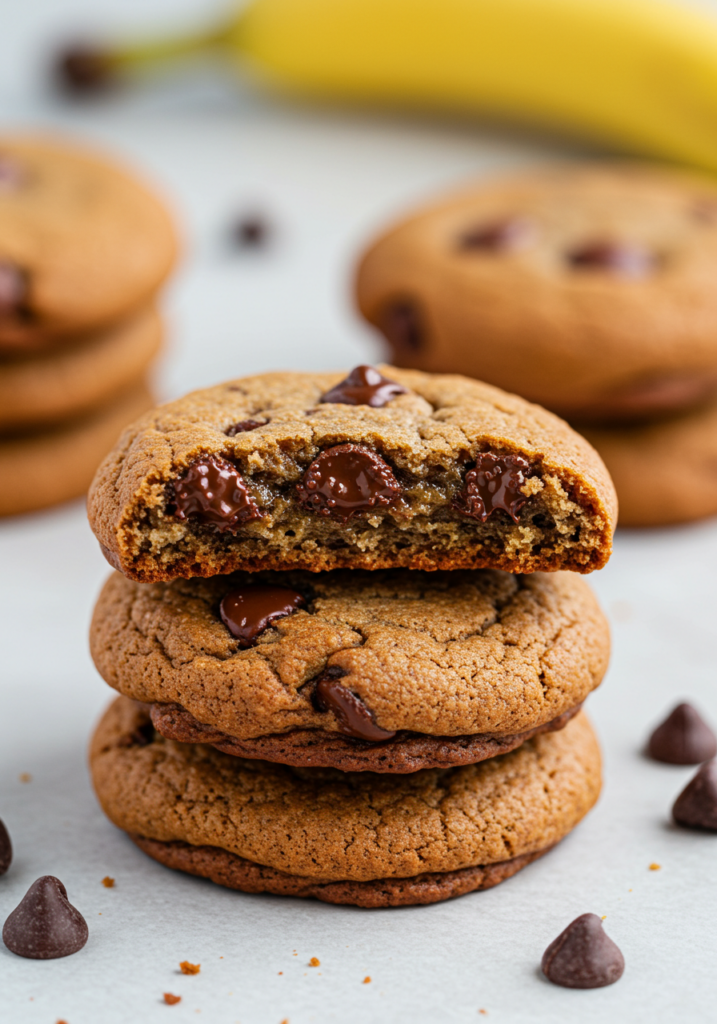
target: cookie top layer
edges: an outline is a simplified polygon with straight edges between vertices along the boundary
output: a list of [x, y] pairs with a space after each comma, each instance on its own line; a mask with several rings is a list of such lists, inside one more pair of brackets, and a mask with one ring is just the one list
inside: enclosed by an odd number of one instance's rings
[[168, 213], [158, 198], [124, 170], [86, 150], [51, 138], [0, 138], [0, 351], [27, 351], [103, 326], [148, 303], [170, 270], [176, 255], [176, 237]]
[[[486, 570], [429, 573], [395, 570], [317, 574], [294, 572], [245, 574], [144, 585], [114, 574], [105, 585], [96, 605], [91, 631], [91, 649], [96, 666], [106, 682], [127, 696], [146, 703], [179, 703], [199, 721], [238, 738], [251, 738], [307, 728], [379, 741], [402, 729], [435, 736], [512, 735], [546, 724], [582, 702], [602, 680], [609, 655], [609, 627], [587, 582], [570, 572], [521, 576]], [[243, 597], [242, 622], [261, 626], [246, 647], [221, 618]], [[260, 619], [251, 609], [269, 586], [275, 589], [274, 604], [281, 617]], [[374, 735], [346, 704], [351, 697], [358, 700], [380, 734]], [[293, 611], [281, 595], [300, 594], [302, 603]]]
[[550, 846], [565, 836], [595, 803], [600, 791], [600, 757], [596, 740], [585, 714], [579, 714], [564, 730], [529, 740], [518, 751], [474, 765], [448, 770], [434, 769], [398, 777], [320, 769], [295, 769], [232, 757], [203, 745], [179, 744], [152, 734], [146, 710], [121, 697], [106, 712], [92, 740], [90, 762], [94, 785], [105, 814], [121, 829], [153, 839], [219, 847], [252, 861], [296, 875], [328, 880], [410, 877], [423, 872], [445, 871], [500, 862]]
[[393, 363], [429, 371], [462, 372], [518, 393], [572, 419], [641, 417], [689, 405], [717, 390], [717, 293], [713, 285], [717, 256], [717, 188], [712, 180], [690, 173], [636, 164], [585, 163], [539, 169], [513, 177], [481, 183], [415, 212], [374, 242], [358, 267], [356, 290], [359, 309], [388, 339]]
[[609, 556], [616, 514], [615, 492], [602, 462], [587, 442], [551, 413], [489, 386], [457, 376], [430, 375], [384, 367], [380, 371], [406, 391], [389, 395], [380, 407], [324, 400], [345, 375], [284, 372], [248, 377], [197, 392], [155, 410], [127, 429], [98, 471], [89, 496], [89, 520], [113, 567], [143, 582], [257, 569], [410, 568], [416, 569], [499, 568], [514, 572], [566, 569], [589, 572], [604, 565]]

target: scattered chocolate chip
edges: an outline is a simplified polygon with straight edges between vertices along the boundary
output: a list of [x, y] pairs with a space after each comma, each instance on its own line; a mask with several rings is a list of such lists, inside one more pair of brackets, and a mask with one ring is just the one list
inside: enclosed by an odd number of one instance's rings
[[67, 48], [57, 56], [55, 64], [55, 79], [61, 90], [75, 96], [91, 95], [105, 92], [117, 84], [116, 69], [110, 55], [101, 49], [84, 44], [77, 44]]
[[229, 462], [220, 458], [209, 456], [193, 463], [174, 485], [175, 516], [181, 520], [192, 518], [201, 523], [211, 525], [221, 532], [234, 532], [239, 525], [263, 517], [238, 470]]
[[299, 499], [304, 507], [321, 515], [345, 522], [355, 513], [378, 510], [392, 505], [399, 496], [401, 488], [389, 465], [372, 450], [355, 444], [343, 444], [325, 450], [310, 464], [297, 488]]
[[570, 988], [588, 989], [606, 986], [614, 983], [623, 975], [625, 963], [621, 951], [603, 930], [602, 920], [596, 914], [588, 913], [578, 917], [548, 946], [542, 958], [541, 967], [545, 976], [555, 984]]
[[713, 731], [702, 718], [694, 707], [687, 703], [678, 704], [667, 718], [653, 731], [648, 743], [648, 753], [653, 759], [663, 762], [682, 765], [699, 764], [708, 760], [717, 754], [717, 739]]
[[266, 220], [258, 215], [246, 215], [241, 217], [231, 226], [231, 238], [235, 245], [244, 248], [261, 248], [269, 241], [270, 229]]
[[7, 154], [0, 153], [0, 193], [11, 192], [20, 186], [25, 180], [25, 170], [22, 164], [15, 158]]
[[607, 270], [622, 276], [633, 278], [640, 278], [645, 276], [655, 268], [657, 261], [653, 253], [641, 246], [635, 244], [603, 242], [593, 242], [574, 249], [566, 254], [566, 260], [575, 270]]
[[487, 452], [477, 455], [475, 467], [466, 473], [464, 488], [453, 502], [454, 507], [463, 514], [485, 522], [495, 510], [504, 510], [517, 524], [520, 511], [528, 499], [519, 491], [526, 481], [530, 466], [528, 460], [521, 455], [505, 455], [499, 456], [491, 452]]
[[21, 902], [5, 921], [2, 936], [6, 946], [14, 953], [25, 958], [38, 959], [51, 959], [63, 957], [77, 952], [86, 944], [88, 937], [88, 928], [85, 920], [78, 910], [70, 904], [65, 887], [60, 880], [47, 874], [34, 882]]
[[367, 365], [360, 365], [352, 370], [348, 376], [323, 395], [319, 402], [352, 405], [366, 405], [376, 408], [383, 407], [394, 398], [399, 395], [408, 393], [408, 389], [402, 385], [386, 378], [374, 367]]
[[261, 421], [249, 419], [234, 424], [225, 430], [225, 434], [230, 437], [235, 436], [241, 433], [252, 431], [266, 424], [265, 420]]
[[0, 875], [6, 874], [11, 864], [13, 853], [10, 837], [6, 827], [0, 819]]
[[378, 324], [379, 328], [393, 347], [400, 352], [414, 353], [420, 351], [424, 345], [424, 332], [421, 317], [415, 304], [407, 300], [402, 300], [387, 305], [380, 314]]
[[263, 584], [251, 584], [226, 594], [220, 605], [220, 613], [222, 620], [233, 636], [238, 637], [240, 647], [247, 648], [253, 646], [260, 634], [278, 619], [290, 615], [305, 603], [302, 595], [292, 589]]
[[460, 236], [458, 243], [459, 249], [466, 251], [488, 251], [493, 252], [513, 250], [522, 247], [530, 238], [533, 232], [533, 224], [525, 218], [514, 217], [477, 225]]
[[710, 760], [699, 768], [695, 775], [678, 797], [672, 809], [673, 818], [677, 824], [690, 828], [717, 831], [717, 761]]
[[0, 261], [0, 319], [15, 317], [23, 313], [24, 305], [27, 295], [27, 283], [26, 276], [15, 264], [5, 261]]
[[371, 713], [362, 700], [338, 681], [345, 675], [344, 671], [336, 667], [330, 667], [317, 678], [312, 698], [315, 707], [322, 712], [333, 712], [336, 718], [341, 732], [358, 739], [374, 742], [392, 739], [396, 732], [383, 729], [376, 724]]

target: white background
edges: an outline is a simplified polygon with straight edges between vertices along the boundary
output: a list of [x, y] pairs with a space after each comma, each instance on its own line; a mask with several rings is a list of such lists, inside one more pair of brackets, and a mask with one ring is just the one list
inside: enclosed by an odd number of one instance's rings
[[[91, 940], [77, 956], [49, 962], [21, 960], [0, 946], [0, 1020], [5, 1024], [97, 1024], [208, 1021], [217, 1024], [423, 1022], [703, 1022], [717, 1019], [717, 837], [680, 830], [670, 825], [669, 808], [693, 770], [657, 765], [641, 756], [646, 734], [678, 699], [689, 698], [717, 723], [715, 672], [715, 586], [717, 523], [618, 535], [613, 561], [591, 579], [613, 624], [615, 654], [605, 684], [588, 702], [605, 754], [605, 790], [597, 809], [556, 851], [498, 888], [432, 907], [373, 911], [238, 894], [169, 871], [150, 861], [102, 817], [91, 792], [86, 767], [87, 736], [110, 695], [91, 665], [85, 640], [92, 603], [107, 572], [79, 503], [0, 525], [0, 811], [15, 844], [15, 863], [0, 883], [0, 922], [40, 874], [57, 874], [88, 921]], [[107, 101], [72, 107], [52, 97], [42, 83], [41, 62], [59, 36], [83, 31], [189, 24], [221, 8], [198, 0], [29, 0], [4, 0], [0, 38], [0, 113], [4, 127], [51, 127], [106, 146], [154, 180], [175, 209], [184, 237], [184, 260], [166, 296], [171, 345], [157, 384], [164, 398], [232, 376], [272, 368], [340, 368], [376, 358], [380, 349], [350, 308], [350, 269], [358, 248], [384, 220], [434, 191], [467, 177], [539, 160], [574, 157], [563, 145], [476, 125], [307, 108], [254, 95], [246, 85], [200, 71]], [[570, 920], [587, 910], [606, 916], [606, 928], [625, 953], [624, 979], [609, 989], [577, 993], [551, 986], [537, 973], [542, 950]], [[274, 242], [265, 252], [236, 253], [225, 242], [234, 214], [259, 207], [277, 227]], [[202, 964], [201, 975], [186, 978], [177, 971], [181, 959]], [[160, 1001], [165, 990], [183, 996], [174, 1008]], [[100, 885], [107, 873], [117, 880], [113, 890]]]

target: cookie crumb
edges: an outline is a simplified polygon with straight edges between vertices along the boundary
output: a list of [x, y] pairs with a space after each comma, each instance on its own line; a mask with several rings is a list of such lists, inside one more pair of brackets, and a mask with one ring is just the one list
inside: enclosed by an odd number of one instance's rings
[[177, 1004], [181, 1001], [181, 997], [167, 992], [163, 993], [164, 1002], [169, 1005], [173, 1005]]
[[310, 960], [308, 965], [312, 967], [316, 967], [320, 966], [320, 960], [316, 957], [312, 957]]
[[193, 964], [187, 961], [182, 961], [179, 965], [182, 974], [187, 975], [195, 975], [200, 973], [201, 965], [199, 964]]
[[21, 783], [28, 783], [32, 781], [32, 777], [31, 773], [27, 772], [20, 773], [18, 778]]
[[661, 869], [661, 865], [657, 863], [654, 862], [649, 865], [649, 870], [652, 871], [656, 871]]
[[371, 978], [370, 976], [366, 976], [363, 980], [362, 984], [363, 983], [364, 984], [370, 983], [372, 979]]
[[115, 879], [109, 876], [105, 876], [102, 880], [102, 885], [107, 888], [112, 888], [115, 884]]
[[279, 975], [283, 975], [283, 971], [279, 971], [278, 974]]
[[482, 1008], [478, 1010], [478, 1013], [482, 1015], [488, 1015], [488, 1011], [485, 1009]]

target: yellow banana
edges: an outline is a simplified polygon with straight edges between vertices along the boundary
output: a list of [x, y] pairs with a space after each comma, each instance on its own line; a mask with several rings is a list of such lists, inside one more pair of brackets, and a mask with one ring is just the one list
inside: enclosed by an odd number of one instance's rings
[[565, 129], [631, 150], [717, 169], [717, 20], [702, 12], [664, 0], [253, 0], [227, 27], [204, 38], [116, 51], [109, 56], [120, 67], [211, 45], [248, 67], [264, 82], [272, 86], [325, 97], [486, 113]]

